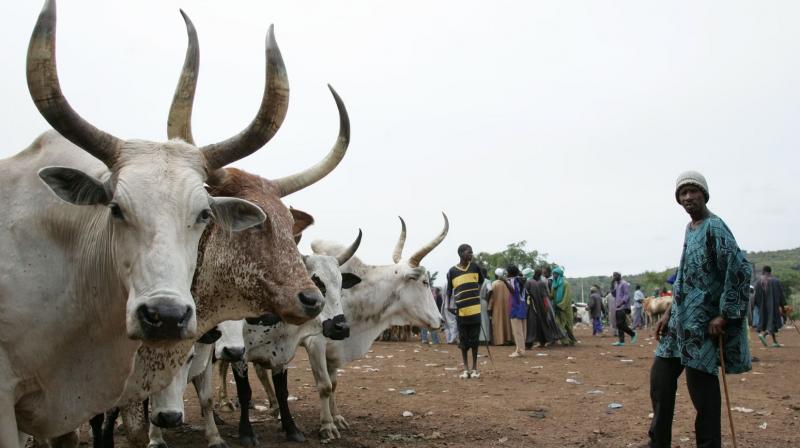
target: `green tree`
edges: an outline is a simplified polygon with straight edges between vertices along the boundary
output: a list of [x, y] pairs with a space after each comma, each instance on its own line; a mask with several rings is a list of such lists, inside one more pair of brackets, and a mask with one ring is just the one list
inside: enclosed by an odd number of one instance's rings
[[533, 268], [548, 264], [546, 260], [546, 254], [541, 254], [536, 250], [527, 250], [527, 241], [523, 240], [515, 243], [508, 244], [505, 250], [496, 253], [480, 252], [475, 257], [475, 262], [486, 268], [487, 272], [491, 273], [498, 267], [505, 268], [510, 265], [515, 265], [522, 269], [529, 267]]

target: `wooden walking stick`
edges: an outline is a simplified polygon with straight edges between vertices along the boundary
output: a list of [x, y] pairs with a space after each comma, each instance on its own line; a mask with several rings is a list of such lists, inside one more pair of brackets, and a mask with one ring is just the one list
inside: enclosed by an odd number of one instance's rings
[[735, 433], [734, 426], [730, 404], [727, 382], [726, 377], [724, 354], [724, 334], [719, 337], [720, 358], [723, 383], [727, 413], [730, 426], [733, 445], [734, 448], [738, 448]]

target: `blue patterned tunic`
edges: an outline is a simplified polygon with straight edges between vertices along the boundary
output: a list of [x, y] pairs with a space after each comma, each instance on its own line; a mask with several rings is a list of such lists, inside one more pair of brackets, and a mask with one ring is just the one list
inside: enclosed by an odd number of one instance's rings
[[725, 365], [727, 373], [741, 373], [751, 370], [751, 359], [745, 318], [749, 302], [749, 284], [752, 270], [726, 224], [718, 217], [712, 214], [695, 229], [687, 224], [682, 257], [674, 287], [674, 297], [667, 332], [662, 336], [656, 351], [656, 356], [667, 358], [681, 358], [681, 365], [716, 375], [719, 364], [719, 341], [708, 333], [708, 323], [718, 315], [726, 319], [725, 334]]

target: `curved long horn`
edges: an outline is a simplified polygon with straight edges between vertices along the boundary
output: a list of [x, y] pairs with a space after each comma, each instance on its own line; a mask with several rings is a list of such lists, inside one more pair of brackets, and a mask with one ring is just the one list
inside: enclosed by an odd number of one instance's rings
[[443, 229], [441, 233], [433, 240], [429, 243], [413, 254], [409, 260], [409, 265], [412, 267], [419, 267], [421, 260], [437, 246], [441, 243], [447, 234], [449, 229], [449, 222], [446, 214], [442, 212], [444, 218], [445, 224]]
[[55, 48], [56, 26], [56, 6], [54, 0], [46, 0], [30, 39], [27, 56], [27, 81], [30, 94], [38, 110], [51, 126], [63, 136], [104, 163], [108, 167], [114, 166], [118, 153], [124, 142], [116, 137], [98, 129], [85, 120], [72, 109], [61, 91], [56, 67]]
[[402, 217], [398, 216], [401, 222], [401, 232], [393, 252], [392, 259], [395, 264], [399, 263], [401, 259], [404, 246], [406, 239], [406, 224]]
[[346, 152], [349, 144], [350, 136], [350, 124], [348, 115], [344, 104], [337, 92], [329, 85], [328, 86], [333, 96], [339, 113], [340, 123], [338, 138], [329, 152], [324, 159], [313, 166], [299, 173], [289, 176], [274, 180], [280, 190], [280, 196], [283, 197], [300, 190], [316, 182], [324, 177], [332, 171], [340, 163]]
[[340, 266], [346, 263], [355, 253], [360, 245], [362, 237], [362, 232], [360, 228], [358, 235], [356, 239], [347, 249], [337, 256], [337, 260]]
[[199, 66], [199, 44], [196, 30], [191, 20], [184, 11], [180, 10], [186, 26], [188, 38], [188, 44], [182, 71], [173, 98], [168, 117], [168, 139], [179, 138], [190, 144], [194, 144], [191, 126], [191, 121], [193, 105], [196, 89]]
[[205, 156], [209, 171], [213, 171], [251, 154], [266, 144], [275, 134], [280, 127], [285, 117], [288, 108], [289, 92], [288, 80], [284, 63], [274, 35], [274, 28], [271, 24], [266, 39], [266, 78], [264, 92], [259, 110], [252, 122], [240, 133], [224, 141], [202, 147], [201, 150]]

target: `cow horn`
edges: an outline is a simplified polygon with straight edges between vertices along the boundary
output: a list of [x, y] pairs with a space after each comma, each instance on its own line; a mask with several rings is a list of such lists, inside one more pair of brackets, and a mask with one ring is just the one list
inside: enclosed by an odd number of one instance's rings
[[266, 39], [266, 78], [264, 92], [259, 110], [252, 122], [240, 133], [224, 141], [202, 147], [201, 150], [205, 156], [209, 171], [214, 171], [251, 154], [263, 146], [273, 137], [280, 127], [285, 117], [288, 108], [289, 92], [288, 80], [283, 60], [274, 35], [274, 29], [271, 24]]
[[338, 138], [329, 152], [324, 159], [313, 166], [301, 172], [273, 181], [278, 185], [281, 198], [300, 190], [316, 182], [326, 176], [340, 163], [346, 152], [349, 144], [350, 136], [350, 124], [348, 115], [344, 104], [337, 92], [329, 85], [328, 86], [333, 96], [339, 113], [340, 123]]
[[399, 263], [401, 259], [404, 246], [406, 239], [406, 225], [402, 217], [398, 216], [400, 220], [401, 224], [401, 232], [392, 255], [392, 259], [395, 264]]
[[358, 235], [356, 239], [347, 249], [337, 256], [337, 260], [340, 267], [341, 266], [351, 259], [359, 247], [362, 237], [362, 232], [360, 228]]
[[101, 161], [108, 167], [113, 167], [124, 141], [98, 129], [78, 115], [68, 103], [61, 90], [56, 67], [55, 48], [56, 26], [56, 9], [55, 0], [47, 0], [38, 18], [30, 40], [27, 56], [27, 81], [30, 94], [40, 113], [53, 128], [70, 141]]
[[188, 37], [188, 45], [180, 78], [174, 94], [168, 117], [168, 139], [179, 138], [190, 144], [194, 145], [194, 141], [191, 126], [191, 120], [199, 67], [199, 46], [197, 32], [192, 22], [184, 11], [180, 10], [186, 26]]
[[443, 241], [448, 232], [449, 228], [449, 222], [447, 216], [442, 212], [444, 218], [445, 224], [443, 229], [441, 233], [432, 241], [412, 255], [408, 262], [411, 267], [418, 267], [422, 259]]

